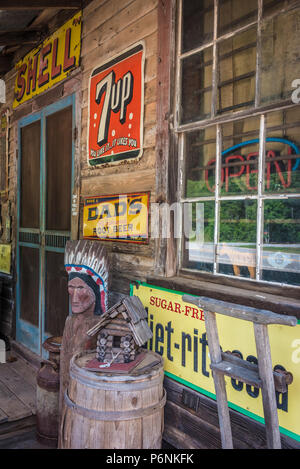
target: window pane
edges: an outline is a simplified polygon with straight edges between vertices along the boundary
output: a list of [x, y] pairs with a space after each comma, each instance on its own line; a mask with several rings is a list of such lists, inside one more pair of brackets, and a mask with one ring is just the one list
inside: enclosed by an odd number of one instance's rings
[[259, 132], [260, 122], [259, 118], [251, 118], [243, 120], [229, 123], [222, 126], [222, 159], [221, 182], [221, 196], [241, 194], [256, 194], [257, 190], [258, 172], [259, 138]]
[[221, 202], [220, 215], [220, 234], [218, 250], [219, 273], [255, 279], [256, 253], [257, 202], [253, 200], [240, 200], [238, 201], [225, 201]]
[[[213, 272], [214, 252], [214, 232], [215, 210], [215, 201], [209, 201], [204, 203], [195, 203], [185, 204], [185, 210], [189, 209], [192, 213], [192, 222], [191, 228], [195, 234], [200, 229], [200, 235], [197, 240], [196, 234], [191, 235], [191, 233], [188, 229], [187, 223], [185, 223], [185, 233], [186, 237], [185, 241], [183, 261], [183, 266], [189, 268], [195, 269], [208, 272]], [[198, 220], [198, 225], [197, 227], [196, 220]]]
[[233, 111], [254, 105], [255, 99], [256, 54], [256, 27], [219, 43], [218, 52], [219, 74], [217, 109], [218, 113]]
[[183, 26], [182, 49], [183, 52], [193, 49], [203, 44], [212, 40], [213, 36], [214, 14], [214, 0], [199, 0], [195, 2], [190, 0], [183, 0]]
[[300, 192], [300, 141], [299, 137], [300, 133], [300, 110], [298, 106], [290, 110], [272, 113], [267, 116], [266, 150], [265, 175], [265, 193], [291, 193]]
[[212, 80], [212, 67], [213, 63], [212, 56], [213, 56], [211, 47], [210, 47], [199, 53], [187, 58], [182, 61], [182, 112], [181, 123], [186, 123], [210, 117], [211, 113]]
[[300, 65], [299, 42], [297, 31], [299, 30], [300, 18], [300, 10], [295, 10], [276, 17], [265, 22], [262, 28], [262, 55], [261, 60], [262, 64], [261, 71], [261, 99], [262, 103], [268, 103], [284, 99], [290, 99], [293, 91], [292, 84], [294, 80], [299, 78]]
[[220, 0], [220, 6], [218, 32], [218, 37], [230, 31], [248, 24], [257, 19], [258, 4], [258, 0], [249, 0], [245, 1], [237, 0]]
[[207, 128], [207, 129], [189, 133], [186, 136], [186, 170], [185, 193], [185, 197], [197, 197], [210, 196], [214, 195], [215, 187], [215, 171], [216, 149], [216, 128], [215, 126]]
[[300, 199], [288, 199], [284, 200], [267, 200], [264, 204], [264, 243], [262, 261], [262, 279], [264, 280], [296, 285], [300, 285]]

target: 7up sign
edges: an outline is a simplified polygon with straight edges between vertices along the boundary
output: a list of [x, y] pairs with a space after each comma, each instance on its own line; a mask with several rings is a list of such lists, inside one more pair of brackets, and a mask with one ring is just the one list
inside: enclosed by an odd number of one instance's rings
[[94, 165], [134, 158], [141, 156], [143, 145], [142, 141], [143, 129], [144, 59], [144, 45], [140, 43], [101, 66], [94, 69], [90, 78], [89, 97], [88, 154], [89, 165]]

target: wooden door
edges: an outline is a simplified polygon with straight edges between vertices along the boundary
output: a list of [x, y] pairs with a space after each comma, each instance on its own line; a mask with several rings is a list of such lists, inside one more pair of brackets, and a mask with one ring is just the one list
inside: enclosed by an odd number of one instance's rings
[[42, 344], [49, 336], [62, 335], [65, 321], [69, 311], [67, 287], [67, 275], [64, 268], [64, 247], [71, 234], [71, 201], [73, 173], [73, 122], [74, 106], [73, 99], [69, 98], [46, 108], [42, 112], [26, 118], [19, 123], [19, 151], [18, 232], [17, 263], [17, 308], [16, 335], [17, 341], [39, 355], [43, 355]]

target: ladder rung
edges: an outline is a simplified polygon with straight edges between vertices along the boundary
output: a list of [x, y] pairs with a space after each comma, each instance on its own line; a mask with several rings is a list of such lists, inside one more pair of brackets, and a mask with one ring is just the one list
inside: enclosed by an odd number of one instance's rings
[[262, 383], [259, 377], [258, 372], [251, 370], [248, 367], [236, 365], [229, 361], [224, 360], [219, 363], [215, 364], [211, 364], [211, 369], [215, 372], [225, 375], [237, 380], [258, 388], [262, 388]]

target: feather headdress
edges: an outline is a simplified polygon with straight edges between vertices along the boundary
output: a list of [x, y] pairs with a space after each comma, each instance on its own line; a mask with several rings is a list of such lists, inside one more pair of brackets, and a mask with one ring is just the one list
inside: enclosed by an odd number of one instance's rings
[[82, 278], [94, 290], [96, 297], [96, 301], [95, 314], [103, 314], [108, 308], [109, 267], [108, 255], [104, 247], [98, 241], [80, 240], [68, 241], [66, 244], [64, 262], [65, 260], [65, 268], [70, 277], [68, 278], [78, 277]]

